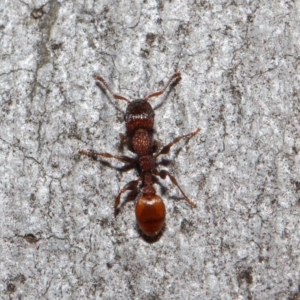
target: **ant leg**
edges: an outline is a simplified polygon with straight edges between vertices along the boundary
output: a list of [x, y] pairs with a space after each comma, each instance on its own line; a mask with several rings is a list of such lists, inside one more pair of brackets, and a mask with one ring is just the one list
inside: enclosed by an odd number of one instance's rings
[[96, 80], [101, 82], [106, 88], [110, 93], [116, 100], [123, 100], [129, 103], [131, 101], [126, 98], [117, 94], [114, 94], [107, 83], [101, 76], [97, 75], [95, 77]]
[[121, 190], [116, 198], [114, 205], [114, 209], [116, 210], [120, 203], [120, 200], [121, 196], [124, 192], [136, 189], [138, 184], [142, 179], [140, 178], [136, 179], [138, 180], [131, 181], [125, 185], [123, 189], [121, 189]]
[[197, 134], [201, 130], [199, 127], [198, 129], [191, 133], [184, 135], [180, 136], [176, 138], [170, 143], [162, 148], [159, 153], [156, 154], [155, 157], [156, 158], [160, 155], [169, 153], [170, 149], [174, 144], [178, 143], [181, 139], [186, 138], [190, 139], [191, 138]]
[[123, 162], [132, 164], [136, 162], [137, 161], [133, 158], [126, 156], [120, 156], [114, 155], [107, 153], [99, 153], [92, 151], [86, 151], [83, 150], [79, 151], [80, 154], [92, 157], [99, 156], [101, 156], [107, 158], [113, 158]]
[[128, 141], [128, 137], [124, 134], [120, 133], [119, 135], [121, 143], [122, 144], [126, 144]]
[[119, 134], [120, 142], [119, 148], [122, 149], [124, 148], [124, 145], [128, 145], [128, 137], [124, 134], [121, 133]]
[[155, 173], [155, 175], [159, 176], [163, 179], [166, 179], [167, 175], [175, 186], [176, 185], [181, 192], [185, 199], [192, 207], [196, 207], [197, 206], [196, 203], [188, 198], [180, 187], [177, 181], [174, 176], [172, 176], [169, 172], [165, 170], [162, 170], [158, 172], [157, 170]]
[[157, 97], [163, 94], [165, 91], [173, 81], [177, 79], [180, 80], [181, 78], [181, 73], [177, 72], [179, 73], [175, 73], [169, 80], [165, 86], [162, 90], [151, 94], [147, 96], [147, 97], [143, 100], [148, 101], [148, 99], [153, 97]]

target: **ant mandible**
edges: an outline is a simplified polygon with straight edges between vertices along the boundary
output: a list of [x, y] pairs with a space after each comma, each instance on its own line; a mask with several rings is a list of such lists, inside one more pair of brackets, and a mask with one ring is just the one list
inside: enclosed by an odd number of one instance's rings
[[120, 203], [121, 196], [124, 192], [136, 190], [141, 181], [140, 191], [137, 197], [135, 211], [137, 222], [142, 232], [148, 236], [156, 236], [161, 230], [165, 222], [166, 211], [165, 206], [161, 198], [157, 195], [153, 186], [156, 175], [163, 179], [169, 177], [172, 183], [177, 186], [184, 198], [192, 207], [196, 207], [196, 203], [189, 199], [180, 187], [175, 177], [165, 170], [156, 170], [159, 164], [155, 160], [161, 155], [168, 154], [172, 146], [185, 138], [189, 139], [196, 135], [200, 130], [199, 128], [191, 133], [177, 137], [173, 141], [162, 148], [159, 152], [155, 153], [156, 149], [156, 143], [153, 137], [154, 111], [148, 101], [150, 98], [157, 97], [163, 94], [172, 83], [181, 79], [181, 73], [175, 73], [169, 80], [162, 90], [151, 94], [144, 98], [132, 101], [122, 96], [113, 93], [106, 81], [100, 76], [95, 76], [96, 80], [104, 86], [116, 100], [122, 100], [128, 103], [127, 109], [125, 114], [126, 132], [126, 139], [130, 150], [136, 154], [134, 158], [126, 156], [113, 155], [109, 153], [100, 153], [92, 151], [81, 151], [78, 153], [92, 157], [100, 156], [106, 158], [113, 158], [128, 164], [131, 167], [137, 166], [139, 171], [139, 176], [137, 180], [130, 181], [120, 191], [115, 201], [114, 208], [116, 211]]

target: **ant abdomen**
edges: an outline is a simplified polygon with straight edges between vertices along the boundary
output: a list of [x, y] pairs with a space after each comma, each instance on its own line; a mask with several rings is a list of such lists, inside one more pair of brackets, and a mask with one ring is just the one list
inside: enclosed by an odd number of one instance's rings
[[137, 200], [135, 211], [136, 217], [137, 222], [142, 232], [148, 236], [156, 236], [161, 230], [165, 222], [166, 211], [165, 206], [161, 198], [154, 194], [142, 194]]

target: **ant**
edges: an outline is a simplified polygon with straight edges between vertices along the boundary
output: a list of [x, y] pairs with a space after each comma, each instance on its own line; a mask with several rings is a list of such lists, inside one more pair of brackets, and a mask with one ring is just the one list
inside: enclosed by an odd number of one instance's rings
[[157, 97], [163, 94], [171, 84], [181, 80], [181, 74], [178, 72], [173, 75], [162, 90], [151, 94], [144, 98], [132, 101], [122, 96], [113, 93], [106, 81], [100, 76], [96, 75], [95, 79], [103, 85], [110, 93], [114, 99], [126, 101], [128, 104], [125, 115], [126, 133], [126, 139], [129, 149], [137, 155], [133, 157], [113, 155], [109, 153], [99, 153], [92, 151], [79, 151], [80, 154], [92, 157], [100, 156], [106, 158], [113, 158], [128, 164], [129, 167], [137, 166], [139, 171], [139, 175], [138, 179], [128, 182], [120, 191], [115, 200], [114, 209], [117, 210], [120, 203], [121, 195], [127, 191], [132, 191], [137, 190], [139, 183], [142, 183], [139, 189], [139, 193], [137, 197], [135, 211], [137, 222], [142, 232], [147, 236], [156, 236], [161, 230], [165, 222], [166, 211], [165, 206], [161, 198], [157, 195], [153, 185], [157, 175], [164, 180], [168, 176], [171, 181], [181, 192], [184, 198], [192, 207], [196, 207], [196, 203], [189, 199], [180, 187], [176, 179], [166, 170], [157, 171], [157, 166], [156, 159], [161, 155], [169, 153], [171, 147], [184, 138], [189, 139], [196, 135], [200, 130], [199, 128], [191, 133], [177, 137], [170, 143], [163, 147], [160, 151], [156, 153], [156, 142], [153, 138], [154, 111], [148, 101], [150, 98]]

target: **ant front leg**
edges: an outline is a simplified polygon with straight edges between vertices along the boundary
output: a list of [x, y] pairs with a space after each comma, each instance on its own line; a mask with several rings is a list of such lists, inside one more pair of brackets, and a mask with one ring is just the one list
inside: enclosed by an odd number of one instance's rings
[[188, 138], [189, 139], [196, 135], [201, 130], [199, 127], [198, 129], [191, 133], [184, 135], [180, 136], [176, 138], [170, 143], [162, 148], [159, 153], [158, 152], [155, 156], [156, 159], [159, 155], [165, 154], [168, 154], [170, 150], [170, 149], [173, 145], [177, 143], [184, 138]]
[[160, 176], [160, 178], [164, 179], [168, 176], [174, 185], [178, 186], [177, 187], [181, 192], [185, 199], [192, 207], [196, 207], [197, 206], [195, 202], [189, 199], [180, 187], [177, 181], [174, 176], [172, 176], [169, 172], [165, 170], [161, 170], [161, 171], [158, 172], [157, 170], [155, 173], [155, 175]]
[[120, 140], [119, 145], [118, 147], [120, 151], [123, 151], [124, 147], [125, 144], [128, 148], [128, 138], [125, 134], [121, 133], [119, 135]]
[[92, 151], [86, 151], [83, 150], [79, 151], [80, 154], [88, 156], [93, 158], [97, 156], [101, 156], [107, 158], [113, 158], [126, 163], [134, 164], [136, 161], [135, 159], [127, 156], [121, 156], [113, 155], [109, 153], [99, 153]]

